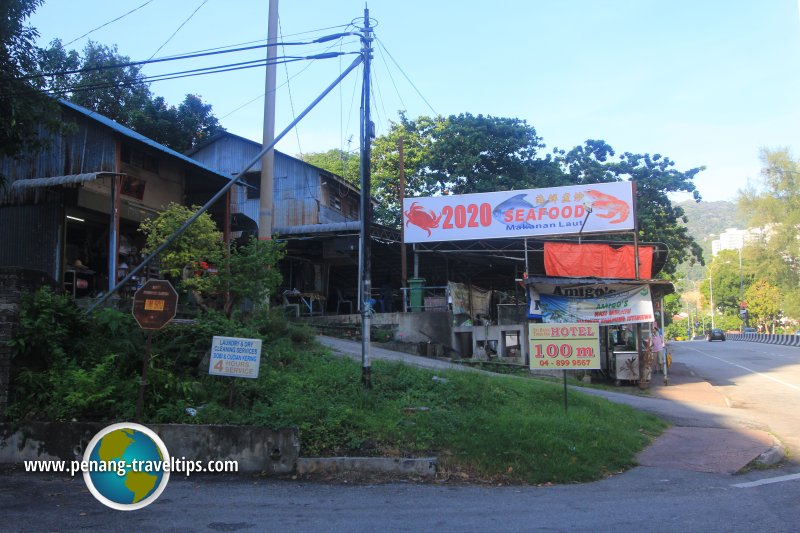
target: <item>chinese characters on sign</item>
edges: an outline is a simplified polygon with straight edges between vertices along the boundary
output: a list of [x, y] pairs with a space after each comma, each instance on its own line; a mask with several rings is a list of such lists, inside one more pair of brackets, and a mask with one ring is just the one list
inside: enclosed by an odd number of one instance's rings
[[613, 182], [597, 184], [499, 192], [412, 198], [406, 198], [403, 203], [404, 237], [406, 243], [421, 243], [428, 242], [586, 233], [631, 231], [634, 227], [632, 182]]

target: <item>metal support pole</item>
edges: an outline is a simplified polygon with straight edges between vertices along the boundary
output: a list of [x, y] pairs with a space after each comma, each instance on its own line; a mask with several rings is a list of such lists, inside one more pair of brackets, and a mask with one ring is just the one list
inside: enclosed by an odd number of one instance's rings
[[227, 191], [241, 180], [247, 171], [251, 168], [262, 158], [265, 153], [271, 149], [298, 123], [337, 85], [364, 60], [360, 54], [348, 68], [344, 71], [294, 120], [280, 133], [270, 145], [266, 146], [237, 174], [193, 215], [176, 230], [174, 234], [147, 257], [136, 267], [130, 270], [126, 277], [88, 308], [86, 314], [90, 314], [101, 305], [115, 292], [148, 264], [151, 260], [162, 252], [169, 246], [194, 222], [223, 196], [227, 193]]

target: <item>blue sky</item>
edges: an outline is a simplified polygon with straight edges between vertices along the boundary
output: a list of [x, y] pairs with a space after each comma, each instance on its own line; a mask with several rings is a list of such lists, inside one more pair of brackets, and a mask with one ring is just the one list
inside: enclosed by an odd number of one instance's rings
[[[379, 40], [373, 65], [373, 118], [381, 134], [402, 108], [409, 116], [468, 113], [522, 118], [535, 128], [548, 147], [570, 148], [588, 139], [605, 139], [617, 152], [658, 153], [672, 158], [680, 171], [706, 165], [695, 181], [704, 200], [731, 200], [749, 180], [759, 183], [759, 149], [787, 146], [800, 157], [800, 20], [798, 0], [606, 0], [516, 0], [488, 2], [445, 0], [372, 0], [369, 6]], [[152, 0], [146, 6], [68, 46], [81, 51], [89, 38], [117, 49], [134, 60], [148, 59], [163, 45], [157, 57], [266, 39], [268, 0]], [[176, 106], [188, 92], [201, 95], [230, 132], [259, 141], [261, 137], [264, 84], [263, 68], [154, 83], [150, 89]], [[358, 147], [358, 73], [353, 74], [277, 146], [289, 154]], [[58, 36], [65, 43], [143, 4], [147, 0], [46, 0], [29, 22], [39, 30], [42, 46]], [[301, 110], [351, 62], [351, 57], [278, 65], [276, 132], [284, 128]], [[343, 28], [317, 31], [363, 18], [364, 0], [281, 0], [279, 10], [284, 41], [317, 37]], [[190, 63], [184, 61], [145, 66], [147, 75], [264, 57], [263, 49], [248, 55], [232, 54]], [[287, 48], [286, 54], [322, 52], [330, 44]], [[356, 51], [356, 42], [341, 44], [342, 51]]]

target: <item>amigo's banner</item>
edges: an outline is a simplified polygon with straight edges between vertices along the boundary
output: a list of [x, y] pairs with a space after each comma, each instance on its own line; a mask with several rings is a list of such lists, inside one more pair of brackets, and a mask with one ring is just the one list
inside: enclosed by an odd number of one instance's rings
[[631, 182], [613, 182], [585, 185], [445, 196], [405, 198], [403, 204], [404, 242], [411, 243], [497, 238], [626, 231], [634, 229], [633, 194]]
[[587, 287], [583, 288], [588, 296], [581, 297], [576, 294], [566, 294], [562, 291], [557, 294], [539, 294], [539, 302], [542, 319], [545, 323], [580, 322], [592, 322], [604, 325], [649, 322], [654, 321], [654, 316], [651, 293], [649, 286], [642, 286], [622, 291], [610, 290], [593, 292]]

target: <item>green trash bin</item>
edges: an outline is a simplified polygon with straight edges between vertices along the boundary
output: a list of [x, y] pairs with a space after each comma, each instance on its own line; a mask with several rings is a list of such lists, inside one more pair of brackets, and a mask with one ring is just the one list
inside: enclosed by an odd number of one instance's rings
[[423, 300], [425, 279], [423, 278], [408, 278], [410, 309], [413, 312], [422, 312], [424, 308], [424, 298]]

